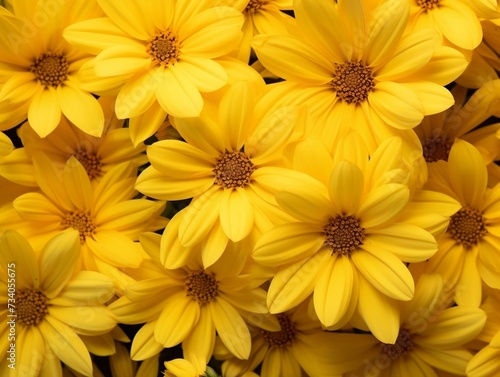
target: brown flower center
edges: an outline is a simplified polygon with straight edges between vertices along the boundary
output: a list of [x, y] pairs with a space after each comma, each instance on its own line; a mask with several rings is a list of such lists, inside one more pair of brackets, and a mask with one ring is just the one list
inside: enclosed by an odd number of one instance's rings
[[349, 104], [353, 103], [356, 104], [365, 101], [375, 85], [372, 69], [361, 61], [355, 62], [350, 61], [350, 62], [341, 64], [335, 63], [335, 72], [330, 84], [334, 89], [338, 97], [345, 102]]
[[156, 32], [154, 36], [150, 38], [146, 46], [147, 53], [149, 54], [153, 63], [158, 64], [165, 67], [169, 65], [177, 62], [179, 54], [179, 46], [180, 44], [176, 35], [167, 29], [165, 30]]
[[43, 319], [48, 312], [47, 303], [47, 298], [44, 293], [37, 290], [29, 289], [21, 289], [16, 291], [16, 307], [17, 321], [21, 324], [27, 326], [37, 326]]
[[96, 154], [83, 150], [79, 150], [73, 155], [82, 165], [85, 169], [90, 179], [96, 178], [101, 172], [102, 164]]
[[435, 162], [441, 160], [447, 161], [451, 147], [453, 142], [449, 140], [446, 136], [438, 136], [436, 137], [428, 138], [422, 143], [423, 149], [423, 154], [426, 162]]
[[215, 183], [225, 188], [230, 188], [243, 187], [249, 184], [251, 176], [255, 168], [249, 157], [243, 152], [230, 152], [226, 151], [225, 153], [217, 157], [215, 167], [213, 171], [215, 174]]
[[249, 13], [251, 14], [256, 12], [262, 8], [265, 2], [265, 0], [250, 0], [244, 10], [244, 12]]
[[470, 247], [477, 244], [487, 232], [484, 219], [480, 212], [474, 209], [464, 207], [452, 216], [447, 230], [457, 242], [462, 244], [466, 247]]
[[277, 317], [280, 324], [281, 329], [280, 331], [272, 332], [264, 330], [261, 330], [261, 333], [264, 339], [270, 346], [283, 347], [291, 345], [293, 343], [296, 333], [295, 324], [291, 322], [290, 317], [282, 312], [281, 314], [277, 314]]
[[71, 227], [78, 231], [80, 235], [80, 241], [83, 245], [87, 237], [92, 236], [92, 235], [96, 228], [93, 222], [92, 218], [89, 213], [79, 210], [67, 213], [62, 223], [64, 229]]
[[439, 0], [416, 0], [418, 6], [419, 5], [423, 10], [433, 9], [437, 7], [439, 3]]
[[55, 88], [67, 79], [69, 66], [65, 55], [53, 53], [49, 52], [50, 53], [45, 53], [36, 58], [34, 63], [30, 67], [30, 71], [34, 73], [38, 82], [46, 87], [51, 86]]
[[401, 328], [396, 341], [395, 344], [389, 344], [381, 343], [380, 346], [381, 352], [385, 353], [391, 360], [395, 360], [404, 355], [413, 349], [414, 345], [412, 335], [408, 329]]
[[344, 216], [338, 215], [334, 218], [330, 218], [330, 221], [323, 228], [325, 235], [325, 240], [323, 246], [329, 248], [333, 253], [337, 253], [343, 255], [348, 255], [357, 249], [358, 246], [362, 245], [365, 237], [365, 230], [361, 225], [359, 220], [352, 216]]
[[218, 295], [218, 284], [214, 276], [203, 271], [194, 271], [190, 272], [185, 282], [185, 289], [187, 296], [191, 297], [200, 304], [205, 304], [209, 302]]

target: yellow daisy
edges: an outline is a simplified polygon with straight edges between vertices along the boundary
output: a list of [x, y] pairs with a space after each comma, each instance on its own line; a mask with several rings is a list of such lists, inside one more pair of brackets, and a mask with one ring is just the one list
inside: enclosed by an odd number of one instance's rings
[[500, 219], [497, 209], [500, 196], [500, 184], [487, 189], [488, 176], [483, 157], [475, 147], [465, 141], [457, 139], [450, 150], [448, 162], [440, 161], [429, 166], [429, 179], [425, 188], [444, 193], [455, 199], [460, 203], [461, 207], [451, 218], [447, 232], [438, 238], [438, 253], [428, 261], [428, 271], [440, 273], [447, 281], [456, 282], [459, 287], [454, 300], [460, 305], [480, 306], [482, 298], [482, 282], [495, 289], [500, 289], [499, 265], [500, 235], [497, 231]]
[[69, 26], [64, 33], [65, 38], [73, 44], [97, 55], [95, 59], [82, 67], [82, 75], [88, 83], [87, 87], [100, 94], [112, 92], [117, 93], [116, 112], [119, 119], [130, 118], [142, 114], [152, 106], [158, 106], [169, 114], [177, 117], [198, 116], [203, 106], [203, 99], [200, 93], [214, 91], [227, 84], [227, 72], [214, 59], [228, 54], [237, 49], [241, 34], [243, 15], [232, 7], [218, 6], [211, 0], [199, 0], [195, 4], [187, 0], [165, 1], [156, 0], [148, 3], [125, 0], [118, 5], [114, 0], [97, 0], [106, 15], [105, 18], [93, 19]]
[[424, 206], [426, 221], [434, 221], [443, 214], [449, 216], [457, 210], [458, 204], [445, 196], [427, 191], [410, 196], [410, 189], [405, 183], [409, 174], [404, 165], [403, 147], [400, 138], [386, 140], [371, 156], [360, 152], [360, 144], [349, 144], [349, 140], [343, 141], [333, 162], [324, 157], [320, 160], [309, 159], [302, 162], [307, 165], [315, 166], [317, 171], [330, 172], [326, 183], [303, 174], [292, 184], [285, 185], [275, 196], [282, 209], [295, 218], [295, 222], [279, 225], [264, 234], [257, 242], [253, 255], [256, 262], [280, 268], [270, 284], [267, 301], [271, 313], [280, 313], [297, 305], [312, 293], [315, 312], [323, 325], [332, 329], [340, 328], [348, 322], [356, 310], [377, 338], [389, 344], [397, 338], [399, 318], [398, 301], [408, 301], [413, 297], [414, 287], [413, 279], [404, 262], [424, 261], [434, 255], [437, 249], [436, 241], [419, 219], [420, 215], [413, 209], [405, 215], [406, 208]]
[[44, 139], [40, 138], [27, 123], [20, 128], [20, 135], [24, 148], [30, 157], [35, 158], [41, 153], [47, 155], [52, 162], [53, 167], [63, 171], [68, 160], [73, 156], [82, 164], [93, 184], [99, 182], [107, 172], [120, 163], [131, 161], [138, 167], [145, 164], [147, 160], [145, 153], [146, 147], [142, 142], [134, 147], [130, 138], [129, 128], [123, 128], [123, 121], [118, 121], [110, 111], [114, 109], [114, 101], [101, 97], [99, 101], [109, 122], [102, 135], [97, 137], [86, 134], [63, 118], [56, 130]]
[[351, 127], [357, 129], [371, 149], [396, 129], [408, 129], [417, 126], [424, 116], [442, 111], [454, 104], [452, 96], [443, 86], [457, 77], [466, 67], [467, 63], [462, 54], [451, 48], [442, 46], [438, 32], [430, 29], [404, 34], [408, 19], [410, 6], [408, 1], [396, 0], [383, 1], [372, 12], [365, 11], [363, 0], [315, 1], [295, 0], [294, 7], [299, 35], [257, 35], [251, 44], [265, 68], [288, 81], [275, 84], [265, 100], [278, 105], [307, 102], [317, 125], [314, 132], [333, 146]]
[[335, 339], [331, 334], [324, 331], [318, 321], [312, 320], [308, 314], [307, 301], [298, 307], [287, 312], [275, 315], [280, 325], [280, 331], [271, 331], [257, 327], [253, 327], [252, 349], [248, 360], [240, 360], [231, 355], [221, 342], [216, 343], [214, 355], [217, 359], [225, 360], [222, 365], [222, 376], [227, 377], [235, 377], [244, 376], [255, 369], [260, 365], [260, 377], [284, 376], [291, 377], [301, 377], [305, 375], [312, 377], [334, 377], [338, 375], [334, 370], [330, 361], [331, 347]]
[[[300, 115], [299, 109], [292, 107], [282, 108], [258, 118], [253, 114], [256, 102], [263, 88], [242, 82], [231, 86], [224, 95], [216, 112], [208, 111], [199, 118], [177, 118], [175, 122], [177, 130], [185, 141], [171, 140], [159, 141], [148, 147], [147, 152], [151, 165], [137, 178], [136, 189], [148, 196], [164, 200], [176, 200], [194, 198], [187, 208], [180, 222], [178, 235], [180, 243], [187, 247], [200, 243], [211, 231], [216, 233], [219, 240], [215, 254], [223, 249], [228, 239], [237, 242], [247, 237], [254, 228], [261, 230], [267, 229], [274, 218], [280, 216], [274, 196], [274, 191], [281, 186], [290, 173], [283, 167], [282, 152], [293, 132], [296, 120]], [[211, 257], [212, 262], [218, 258]]]
[[67, 25], [90, 18], [98, 17], [102, 14], [95, 0], [88, 1], [76, 0], [55, 4], [49, 0], [12, 0], [13, 14], [21, 20], [21, 24], [5, 22], [0, 16], [1, 31], [8, 37], [0, 39], [0, 122], [2, 129], [11, 128], [27, 118], [33, 128], [40, 137], [44, 137], [51, 133], [58, 125], [62, 114], [84, 132], [97, 137], [101, 135], [104, 124], [103, 113], [95, 98], [83, 89], [77, 75], [79, 68], [92, 57], [69, 45], [62, 37], [62, 31]]
[[72, 156], [61, 171], [46, 155], [40, 154], [34, 160], [35, 176], [41, 191], [22, 195], [13, 201], [13, 206], [23, 220], [24, 232], [36, 249], [39, 244], [71, 227], [79, 231], [82, 248], [82, 262], [85, 269], [99, 271], [114, 277], [116, 283], [122, 288], [128, 278], [118, 269], [127, 267], [138, 268], [144, 257], [141, 246], [136, 242], [143, 231], [161, 229], [166, 223], [159, 217], [166, 203], [142, 199], [132, 199], [136, 193], [133, 189], [136, 173], [136, 166], [131, 162], [118, 165], [107, 173], [98, 184], [92, 187], [90, 179], [83, 166]]
[[496, 135], [500, 127], [500, 123], [492, 124], [479, 128], [482, 123], [492, 116], [499, 115], [498, 106], [500, 102], [500, 80], [493, 80], [484, 84], [467, 99], [467, 89], [456, 85], [452, 90], [455, 100], [455, 105], [446, 111], [441, 113], [425, 117], [421, 124], [414, 129], [422, 144], [424, 158], [429, 164], [440, 160], [447, 161], [450, 150], [456, 138], [462, 139], [474, 145], [482, 153], [486, 166], [499, 159], [500, 141]]
[[400, 304], [401, 317], [398, 336], [395, 342], [389, 343], [381, 342], [370, 334], [331, 334], [336, 339], [330, 350], [330, 362], [337, 367], [333, 369], [347, 376], [377, 376], [381, 377], [398, 376], [424, 377], [453, 375], [464, 376], [468, 361], [472, 358], [472, 353], [466, 350], [465, 345], [480, 333], [486, 319], [485, 313], [480, 308], [456, 307], [449, 307], [451, 302], [446, 284], [439, 275], [424, 275], [418, 279], [413, 300]]
[[146, 323], [134, 338], [131, 351], [133, 360], [141, 360], [158, 353], [165, 347], [173, 347], [182, 342], [184, 357], [200, 369], [204, 370], [213, 352], [216, 331], [230, 351], [238, 358], [245, 359], [249, 357], [251, 344], [250, 334], [245, 319], [250, 320], [257, 314], [267, 313], [265, 302], [265, 291], [258, 286], [263, 282], [262, 278], [241, 273], [247, 251], [240, 244], [229, 245], [231, 252], [223, 255], [217, 262], [207, 269], [203, 268], [199, 259], [180, 269], [168, 270], [161, 266], [159, 248], [161, 236], [153, 233], [146, 233], [141, 238], [141, 243], [155, 265], [150, 268], [153, 274], [149, 278], [127, 286], [125, 295], [110, 305], [120, 322], [128, 324]]
[[[72, 230], [66, 231], [49, 240], [37, 258], [28, 241], [16, 232], [7, 230], [0, 237], [1, 285], [3, 286], [1, 300], [1, 312], [4, 319], [0, 325], [0, 333], [4, 338], [1, 349], [3, 355], [9, 355], [10, 359], [3, 357], [0, 363], [0, 375], [29, 377], [62, 375], [60, 361], [86, 376], [92, 376], [92, 365], [89, 353], [79, 334], [94, 336], [108, 332], [116, 326], [116, 322], [110, 310], [103, 305], [114, 295], [113, 282], [107, 277], [96, 272], [84, 271], [78, 272], [80, 245], [78, 232]], [[8, 343], [7, 333], [13, 336]]]

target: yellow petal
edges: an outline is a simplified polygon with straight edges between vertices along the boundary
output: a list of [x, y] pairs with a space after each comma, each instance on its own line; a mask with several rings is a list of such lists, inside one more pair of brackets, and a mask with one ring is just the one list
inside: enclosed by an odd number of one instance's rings
[[372, 286], [363, 276], [360, 276], [360, 292], [357, 311], [375, 337], [383, 343], [394, 344], [398, 336], [400, 328], [400, 312], [398, 303], [381, 293]]
[[298, 261], [311, 256], [323, 246], [325, 238], [321, 228], [317, 226], [299, 222], [280, 225], [267, 232], [258, 240], [253, 252], [253, 258], [259, 263], [272, 266], [278, 266]]
[[365, 250], [356, 251], [352, 253], [351, 257], [356, 267], [366, 279], [371, 284], [382, 293], [393, 299], [407, 301], [413, 297], [414, 289], [414, 282], [411, 274], [405, 264], [391, 253], [369, 246], [369, 239], [364, 245], [359, 246]]
[[[108, 0], [102, 0], [98, 2], [100, 6], [106, 14], [115, 24], [135, 38], [142, 40], [148, 39], [150, 30], [149, 30], [153, 25], [149, 27], [147, 22], [144, 22], [144, 16], [145, 10], [142, 5], [131, 0], [125, 0], [120, 6], [115, 2]], [[127, 8], [122, 9], [122, 6]]]
[[142, 142], [154, 134], [160, 127], [166, 118], [167, 114], [161, 107], [157, 101], [154, 101], [147, 110], [138, 116], [130, 118], [129, 123], [130, 137], [134, 145], [137, 146]]
[[280, 270], [273, 279], [269, 288], [267, 302], [269, 309], [271, 313], [281, 313], [296, 306], [302, 302], [310, 295], [314, 288], [319, 271], [324, 267], [324, 263], [330, 256], [329, 250], [321, 250], [305, 260], [295, 263]]
[[367, 237], [365, 244], [369, 245], [375, 250], [379, 248], [388, 251], [396, 256], [401, 260], [406, 262], [415, 263], [424, 261], [432, 257], [436, 252], [438, 248], [435, 238], [427, 231], [411, 224], [392, 224], [380, 229], [371, 231]]
[[363, 190], [364, 182], [363, 175], [360, 169], [355, 165], [347, 161], [340, 161], [335, 167], [331, 175], [329, 185], [329, 193], [331, 200], [335, 202], [338, 207], [338, 211], [344, 216], [350, 216], [357, 212]]
[[232, 354], [241, 359], [248, 359], [250, 354], [251, 342], [250, 331], [249, 333], [248, 327], [239, 314], [232, 306], [223, 299], [216, 297], [214, 302], [209, 305], [209, 311], [218, 334], [224, 344]]
[[47, 343], [54, 353], [62, 362], [66, 364], [74, 370], [85, 375], [92, 375], [92, 362], [88, 350], [83, 342], [71, 328], [49, 315], [39, 324], [40, 331], [43, 333]]
[[205, 305], [200, 308], [200, 318], [198, 322], [186, 339], [184, 341], [182, 345], [184, 357], [188, 359], [195, 364], [196, 364], [204, 370], [212, 355], [215, 343], [216, 329], [210, 313], [209, 305]]
[[449, 349], [431, 348], [415, 347], [413, 351], [417, 357], [433, 367], [450, 373], [456, 375], [464, 375], [467, 364], [472, 357], [472, 353], [464, 349]]
[[41, 88], [34, 94], [28, 109], [28, 120], [31, 126], [41, 138], [43, 138], [50, 134], [57, 126], [59, 124], [61, 116], [61, 110], [56, 89], [51, 86], [45, 90]]
[[14, 230], [5, 230], [0, 236], [0, 259], [6, 274], [10, 282], [15, 281], [15, 289], [38, 289], [40, 280], [39, 275], [38, 263], [34, 252], [31, 246], [27, 240]]
[[220, 204], [220, 224], [226, 235], [234, 242], [240, 241], [249, 234], [253, 227], [253, 209], [250, 201], [244, 188], [239, 187], [235, 189], [224, 189], [222, 192], [222, 196]]
[[115, 106], [116, 115], [119, 119], [132, 118], [139, 116], [146, 112], [155, 102], [155, 92], [162, 79], [162, 72], [158, 70], [162, 68], [153, 68], [147, 71], [138, 73], [126, 82], [121, 88], [116, 99]]
[[500, 355], [500, 349], [489, 347], [485, 347], [477, 353], [470, 361], [467, 365], [466, 375], [472, 377], [495, 376], [500, 372], [500, 365], [498, 362]]
[[416, 341], [419, 345], [426, 348], [449, 349], [458, 348], [471, 341], [481, 332], [486, 321], [486, 315], [484, 311], [478, 308], [472, 307], [456, 306], [447, 309], [437, 316], [418, 337]]
[[182, 69], [177, 69], [175, 65], [171, 65], [163, 72], [163, 80], [156, 86], [156, 93], [157, 99], [163, 109], [169, 114], [175, 117], [195, 117], [200, 115], [204, 101], [199, 91], [194, 84]]
[[361, 225], [366, 229], [383, 225], [388, 223], [401, 213], [409, 199], [409, 189], [404, 185], [394, 183], [390, 183], [379, 187], [373, 190], [366, 196], [359, 209], [358, 216], [361, 221]]
[[123, 234], [114, 230], [102, 230], [97, 232], [91, 237], [86, 237], [86, 243], [93, 253], [105, 262], [113, 266], [120, 267], [125, 267], [138, 268], [143, 259], [142, 249], [139, 244], [134, 242]]
[[472, 145], [463, 140], [457, 139], [451, 148], [448, 160], [449, 176], [451, 186], [459, 198], [460, 202], [474, 209], [478, 209], [484, 196], [487, 184], [487, 171], [482, 157], [479, 151]]
[[333, 326], [344, 316], [349, 307], [352, 295], [354, 274], [353, 267], [350, 260], [347, 256], [339, 256], [330, 260], [327, 265], [320, 273], [314, 289], [314, 307], [320, 321], [323, 325], [328, 327]]
[[69, 307], [53, 306], [53, 305], [49, 307], [49, 314], [61, 322], [68, 325], [80, 334], [92, 336], [105, 334], [112, 330], [117, 324], [111, 312], [107, 307], [101, 306], [85, 306]]
[[[80, 259], [80, 241], [79, 232], [73, 229], [69, 229], [51, 239], [45, 246], [40, 257], [40, 269], [41, 289], [48, 298], [56, 297], [61, 291], [69, 280], [73, 275]], [[65, 264], [60, 264], [63, 259]]]
[[144, 360], [154, 356], [160, 353], [164, 348], [162, 344], [158, 342], [154, 339], [154, 330], [157, 324], [156, 319], [143, 325], [135, 335], [132, 344], [131, 348], [130, 357], [134, 360]]
[[479, 307], [482, 300], [482, 280], [477, 267], [477, 261], [478, 248], [474, 248], [470, 250], [465, 251], [465, 258], [463, 268], [458, 281], [455, 298], [456, 303], [461, 306], [466, 306]]
[[96, 98], [78, 88], [75, 84], [69, 82], [57, 91], [58, 99], [62, 113], [77, 127], [87, 134], [97, 137], [102, 135], [104, 127], [104, 116], [103, 111]]
[[[154, 331], [154, 338], [165, 347], [172, 347], [182, 342], [189, 334], [199, 321], [200, 311], [199, 304], [187, 296], [185, 292], [181, 291], [169, 297], [163, 304], [163, 308]], [[177, 324], [174, 326], [171, 324]]]

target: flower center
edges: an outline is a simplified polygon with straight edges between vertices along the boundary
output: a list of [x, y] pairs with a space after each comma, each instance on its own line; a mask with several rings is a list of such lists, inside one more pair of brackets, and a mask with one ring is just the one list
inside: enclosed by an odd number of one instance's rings
[[67, 213], [62, 223], [64, 229], [71, 227], [78, 231], [80, 235], [80, 241], [82, 244], [85, 243], [86, 237], [91, 236], [96, 228], [89, 213], [79, 210]]
[[293, 343], [296, 333], [295, 325], [291, 321], [288, 315], [282, 313], [276, 315], [280, 324], [281, 329], [280, 331], [272, 332], [264, 330], [261, 330], [262, 335], [267, 343], [271, 346], [283, 347], [291, 345]]
[[175, 34], [170, 31], [171, 30], [166, 29], [166, 30], [156, 32], [154, 36], [150, 38], [146, 46], [147, 51], [150, 56], [154, 64], [159, 64], [164, 67], [176, 63], [178, 58], [179, 52], [179, 43], [178, 39]]
[[457, 242], [463, 244], [466, 248], [477, 244], [488, 231], [485, 227], [485, 222], [483, 217], [479, 211], [469, 208], [462, 208], [452, 216], [447, 230]]
[[357, 104], [366, 100], [369, 94], [373, 89], [375, 85], [372, 69], [361, 61], [355, 62], [350, 61], [350, 62], [342, 64], [335, 63], [335, 72], [330, 84], [336, 92], [339, 98], [349, 104], [353, 103]]
[[216, 158], [216, 164], [213, 170], [215, 174], [215, 183], [225, 188], [229, 188], [244, 187], [250, 183], [250, 178], [255, 168], [249, 157], [243, 152], [226, 152]]
[[445, 136], [440, 136], [431, 138], [425, 140], [422, 145], [423, 147], [423, 154], [426, 162], [435, 162], [441, 160], [447, 161], [451, 147], [453, 143]]
[[439, 3], [439, 0], [416, 0], [417, 4], [418, 5], [423, 9], [425, 10], [432, 9], [437, 7]]
[[332, 250], [332, 254], [337, 253], [343, 255], [348, 255], [357, 249], [358, 246], [363, 244], [363, 241], [365, 237], [364, 233], [365, 229], [361, 225], [359, 220], [352, 216], [344, 216], [338, 215], [334, 218], [330, 218], [330, 221], [323, 228], [325, 235], [325, 240], [323, 246]]
[[413, 349], [414, 345], [412, 338], [412, 334], [407, 329], [401, 328], [396, 341], [395, 344], [390, 344], [380, 343], [381, 352], [382, 352], [389, 356], [390, 360], [395, 360], [404, 355]]
[[101, 172], [102, 164], [97, 156], [93, 153], [88, 152], [84, 150], [79, 150], [73, 155], [82, 165], [85, 169], [90, 179], [96, 178]]
[[47, 301], [45, 294], [37, 290], [29, 289], [21, 289], [16, 291], [16, 313], [18, 322], [26, 326], [37, 326], [43, 319], [46, 314], [48, 314]]
[[261, 9], [264, 4], [265, 0], [250, 0], [247, 5], [244, 11], [244, 12], [252, 14], [256, 12]]
[[208, 274], [203, 271], [195, 271], [189, 273], [188, 277], [185, 281], [185, 289], [187, 296], [191, 297], [195, 300], [200, 304], [205, 304], [209, 302], [218, 295], [218, 284], [214, 276]]
[[38, 81], [47, 88], [47, 87], [51, 86], [55, 88], [64, 82], [67, 78], [69, 65], [66, 58], [63, 54], [50, 53], [45, 53], [36, 58], [34, 63], [30, 67], [30, 71], [34, 73], [37, 80]]

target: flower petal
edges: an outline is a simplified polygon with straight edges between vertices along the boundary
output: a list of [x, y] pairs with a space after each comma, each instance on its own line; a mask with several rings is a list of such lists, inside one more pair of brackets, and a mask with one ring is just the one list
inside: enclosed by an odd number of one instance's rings
[[8, 272], [6, 273], [11, 279], [14, 274], [17, 289], [38, 289], [40, 281], [38, 263], [34, 252], [28, 241], [22, 236], [14, 230], [5, 230], [0, 236], [0, 258], [3, 268]]
[[391, 183], [379, 187], [373, 190], [366, 196], [359, 209], [358, 216], [361, 221], [361, 225], [366, 229], [381, 226], [388, 223], [400, 214], [408, 202], [409, 200], [409, 191], [406, 185]]
[[310, 295], [314, 288], [318, 274], [324, 266], [325, 261], [331, 256], [329, 250], [321, 250], [305, 260], [295, 263], [280, 270], [273, 279], [269, 288], [267, 302], [270, 312], [274, 314], [283, 312], [296, 306], [302, 302]]
[[413, 297], [414, 289], [414, 283], [412, 275], [404, 263], [392, 254], [383, 250], [371, 247], [368, 240], [364, 245], [360, 246], [363, 250], [353, 252], [351, 255], [352, 260], [357, 268], [370, 284], [382, 293], [393, 299], [408, 301]]
[[28, 109], [28, 120], [31, 126], [41, 138], [44, 138], [52, 132], [56, 128], [60, 121], [61, 117], [61, 109], [56, 89], [51, 86], [44, 90], [39, 90], [34, 94]]
[[239, 187], [235, 189], [226, 189], [222, 191], [222, 196], [220, 204], [220, 223], [225, 234], [234, 242], [240, 241], [249, 234], [253, 227], [253, 209], [250, 201], [244, 188]]

